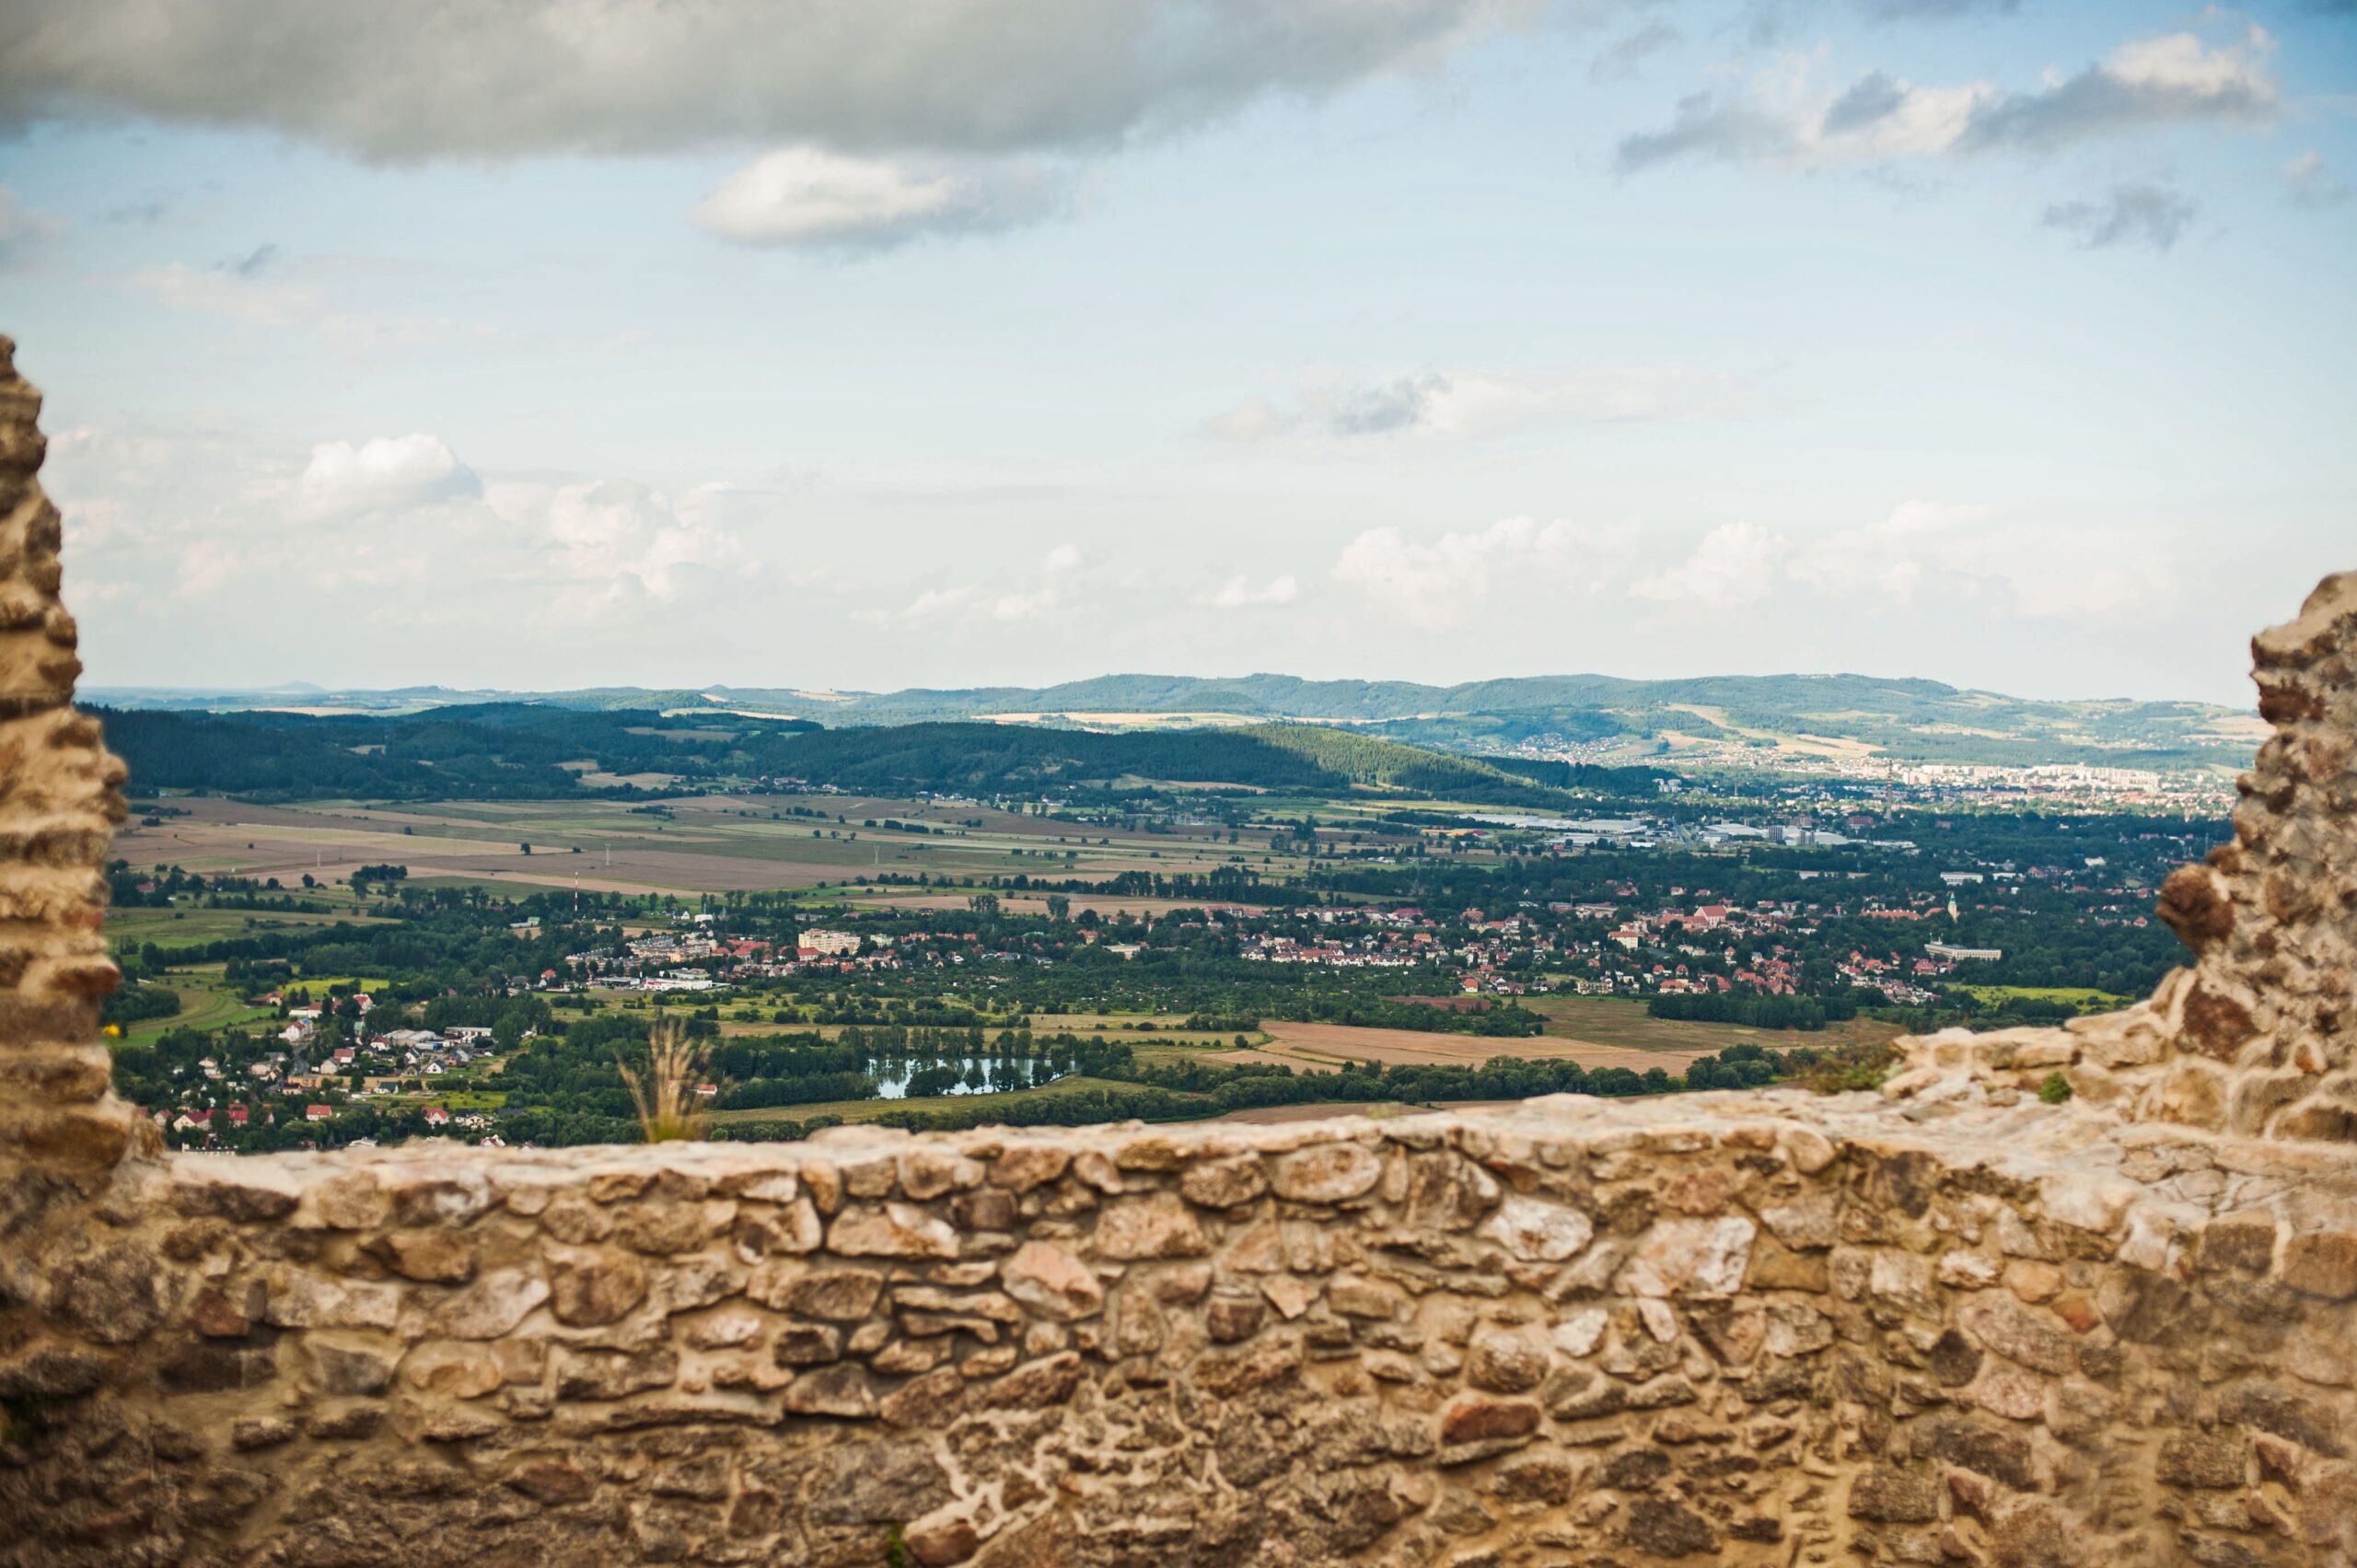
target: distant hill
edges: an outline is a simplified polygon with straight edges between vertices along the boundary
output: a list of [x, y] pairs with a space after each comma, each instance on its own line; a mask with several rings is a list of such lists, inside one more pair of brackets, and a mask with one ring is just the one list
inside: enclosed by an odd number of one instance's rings
[[1169, 784], [1293, 793], [1322, 798], [1369, 793], [1439, 796], [1491, 804], [1559, 807], [1585, 796], [1653, 793], [1653, 770], [1552, 767], [1546, 775], [1345, 731], [1301, 725], [1110, 733], [961, 721], [821, 727], [808, 721], [749, 717], [716, 710], [683, 714], [482, 702], [409, 714], [308, 714], [99, 709], [110, 745], [129, 763], [132, 793], [181, 790], [265, 799], [545, 798], [595, 795], [653, 795], [792, 780], [877, 795], [1097, 793], [1117, 797]]
[[1533, 677], [1436, 686], [1398, 681], [1313, 680], [1269, 673], [1225, 679], [1122, 673], [1039, 688], [912, 689], [890, 692], [824, 691], [782, 687], [609, 688], [532, 693], [414, 688], [377, 691], [294, 691], [203, 693], [148, 690], [96, 691], [93, 700], [166, 711], [274, 709], [315, 714], [389, 714], [517, 701], [582, 710], [793, 717], [833, 728], [985, 719], [1007, 725], [1110, 732], [1231, 726], [1282, 721], [1339, 727], [1429, 749], [1501, 756], [1518, 748], [1613, 747], [1612, 761], [1774, 761], [1788, 757], [1882, 757], [1910, 761], [2022, 765], [2069, 763], [2168, 769], [2236, 767], [2261, 732], [2251, 713], [2191, 702], [2038, 701], [1952, 687], [1936, 681], [1836, 674], [1636, 680], [1600, 675]]

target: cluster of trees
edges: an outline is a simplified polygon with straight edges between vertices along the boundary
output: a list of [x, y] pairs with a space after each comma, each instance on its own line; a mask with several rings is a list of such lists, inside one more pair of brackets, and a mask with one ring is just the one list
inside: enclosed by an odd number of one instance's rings
[[[569, 900], [540, 896], [519, 905], [483, 900], [420, 900], [406, 907], [406, 919], [364, 924], [342, 921], [274, 930], [259, 927], [246, 934], [178, 945], [168, 953], [151, 947], [141, 949], [142, 967], [222, 965], [224, 980], [256, 990], [282, 986], [309, 977], [386, 976], [392, 981], [382, 1000], [419, 1003], [450, 994], [460, 1007], [476, 1008], [519, 979], [562, 964], [567, 953], [600, 940], [619, 940], [619, 932], [591, 923], [556, 923], [569, 917]], [[520, 907], [546, 914], [540, 926], [527, 934], [508, 929]], [[447, 1022], [495, 1024], [493, 1016], [449, 1016]]]
[[1769, 994], [1739, 990], [1722, 993], [1670, 993], [1651, 995], [1646, 1004], [1648, 1015], [1658, 1018], [1729, 1023], [1767, 1029], [1811, 1031], [1822, 1030], [1829, 1021], [1854, 1017], [1857, 1005], [1851, 995], [1836, 993], [1821, 997]]
[[395, 864], [374, 864], [358, 866], [352, 874], [349, 881], [356, 895], [365, 897], [372, 886], [390, 893], [398, 884], [407, 881], [409, 874], [407, 865]]
[[1744, 1041], [1691, 1063], [1683, 1076], [1684, 1086], [1691, 1090], [1735, 1089], [1762, 1086], [1786, 1074], [1791, 1066], [1783, 1056], [1753, 1043]]
[[[592, 711], [525, 703], [484, 703], [440, 708], [408, 715], [360, 714], [324, 717], [270, 713], [100, 710], [110, 746], [123, 757], [142, 788], [194, 790], [269, 800], [349, 796], [387, 799], [484, 799], [564, 798], [586, 793], [577, 775], [559, 764], [587, 756], [615, 773], [661, 772], [704, 780], [772, 770], [761, 765], [782, 738], [809, 726], [806, 721], [722, 718], [717, 723], [670, 718], [655, 712]], [[628, 785], [610, 793], [635, 794]]]
[[260, 887], [250, 879], [217, 876], [210, 878], [172, 865], [145, 872], [134, 869], [127, 861], [117, 859], [108, 865], [109, 902], [115, 907], [166, 907], [190, 897], [226, 893], [252, 893]]
[[121, 1026], [175, 1016], [181, 1010], [182, 1001], [176, 990], [162, 985], [131, 982], [121, 986], [106, 999], [102, 1010], [102, 1024], [112, 1026]]

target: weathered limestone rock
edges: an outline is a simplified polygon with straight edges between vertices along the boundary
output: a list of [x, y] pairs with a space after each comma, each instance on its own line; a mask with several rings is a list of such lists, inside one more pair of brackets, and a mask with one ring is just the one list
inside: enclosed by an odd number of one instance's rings
[[550, 1287], [544, 1279], [521, 1270], [506, 1269], [483, 1275], [464, 1290], [451, 1294], [427, 1309], [433, 1332], [450, 1338], [463, 1340], [494, 1340], [514, 1332], [529, 1313], [550, 1298]]
[[1476, 1388], [1500, 1393], [1519, 1393], [1537, 1387], [1545, 1377], [1551, 1363], [1546, 1341], [1535, 1330], [1490, 1326], [1477, 1332], [1469, 1343], [1465, 1368], [1466, 1380]]
[[1640, 1296], [1724, 1297], [1742, 1289], [1757, 1225], [1738, 1215], [1710, 1221], [1680, 1220], [1658, 1222], [1645, 1233], [1623, 1271], [1623, 1280], [1631, 1293]]
[[266, 1278], [263, 1321], [279, 1328], [317, 1329], [327, 1328], [392, 1329], [397, 1321], [401, 1302], [401, 1293], [394, 1285], [333, 1279], [294, 1269], [279, 1269]]
[[862, 1206], [846, 1209], [828, 1229], [827, 1247], [840, 1255], [892, 1258], [955, 1258], [959, 1254], [957, 1230], [946, 1221], [909, 1203], [890, 1202], [877, 1207]]
[[775, 1274], [760, 1272], [748, 1285], [748, 1295], [760, 1304], [785, 1313], [840, 1321], [857, 1321], [871, 1313], [882, 1293], [885, 1276], [869, 1268], [821, 1268]]
[[1594, 1223], [1580, 1211], [1541, 1201], [1517, 1197], [1507, 1199], [1480, 1228], [1481, 1234], [1502, 1243], [1516, 1258], [1526, 1261], [1561, 1262], [1573, 1256], [1588, 1244], [1594, 1234]]
[[1188, 1167], [1181, 1178], [1180, 1191], [1190, 1202], [1209, 1207], [1225, 1209], [1247, 1203], [1270, 1190], [1270, 1179], [1257, 1157], [1245, 1156]]
[[1306, 1203], [1336, 1203], [1357, 1198], [1372, 1191], [1382, 1174], [1382, 1160], [1372, 1151], [1355, 1143], [1338, 1143], [1304, 1149], [1278, 1156], [1270, 1180], [1279, 1196]]
[[643, 1260], [624, 1252], [586, 1249], [550, 1249], [547, 1262], [552, 1310], [559, 1322], [575, 1327], [598, 1327], [620, 1321], [647, 1297], [649, 1274]]
[[1211, 1249], [1201, 1223], [1174, 1192], [1164, 1191], [1148, 1197], [1121, 1199], [1105, 1207], [1095, 1232], [1097, 1249], [1107, 1258], [1126, 1260], [1198, 1257]]
[[1105, 1290], [1093, 1272], [1072, 1252], [1052, 1243], [1031, 1241], [1021, 1246], [1002, 1266], [1001, 1278], [1005, 1295], [1027, 1307], [1058, 1321], [1092, 1317], [1103, 1308]]

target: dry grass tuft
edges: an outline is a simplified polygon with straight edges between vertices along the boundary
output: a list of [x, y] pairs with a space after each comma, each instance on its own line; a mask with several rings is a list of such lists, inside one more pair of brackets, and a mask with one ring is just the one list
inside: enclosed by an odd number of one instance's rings
[[1788, 1053], [1787, 1060], [1795, 1070], [1794, 1080], [1799, 1086], [1825, 1095], [1877, 1088], [1901, 1066], [1904, 1055], [1895, 1040], [1877, 1041], [1850, 1041], [1828, 1048], [1802, 1048]]
[[689, 1042], [683, 1025], [674, 1019], [658, 1019], [649, 1032], [648, 1068], [644, 1079], [617, 1054], [616, 1064], [632, 1097], [645, 1140], [649, 1144], [703, 1138], [709, 1119], [696, 1088], [702, 1083], [709, 1062], [708, 1051]]

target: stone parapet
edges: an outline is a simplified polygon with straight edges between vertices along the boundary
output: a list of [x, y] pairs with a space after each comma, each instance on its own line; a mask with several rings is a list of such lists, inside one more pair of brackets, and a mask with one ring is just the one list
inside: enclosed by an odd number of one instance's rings
[[1917, 1124], [1878, 1097], [1772, 1093], [1632, 1102], [1558, 1096], [1506, 1110], [1303, 1123], [914, 1137], [846, 1128], [805, 1144], [493, 1152], [431, 1144], [388, 1152], [128, 1163], [41, 1285], [45, 1337], [0, 1377], [77, 1398], [58, 1431], [23, 1433], [0, 1481], [0, 1562], [731, 1562], [930, 1564], [1834, 1562], [2350, 1562], [2357, 1539], [2357, 1156], [2118, 1120], [2090, 1106], [1956, 1104]]

